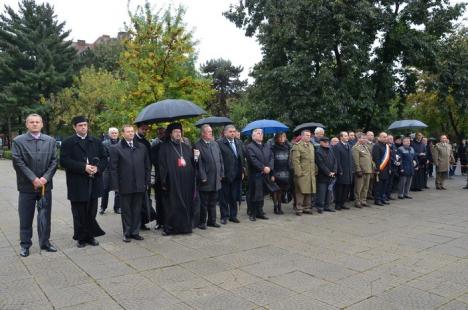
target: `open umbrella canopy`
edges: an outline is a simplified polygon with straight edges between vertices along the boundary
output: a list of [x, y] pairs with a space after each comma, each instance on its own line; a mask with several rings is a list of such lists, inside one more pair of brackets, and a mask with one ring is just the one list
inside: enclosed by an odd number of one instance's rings
[[428, 126], [422, 122], [418, 120], [400, 120], [392, 123], [388, 128], [390, 130], [409, 129], [427, 128]]
[[282, 132], [286, 132], [289, 128], [284, 124], [278, 121], [274, 120], [270, 120], [262, 119], [264, 120], [260, 120], [254, 121], [248, 124], [247, 125], [242, 131], [243, 134], [247, 135], [251, 134], [254, 129], [263, 129], [264, 133], [267, 134]]
[[230, 124], [234, 123], [233, 122], [232, 120], [226, 117], [212, 116], [210, 117], [209, 117], [201, 119], [195, 123], [196, 128], [197, 127], [200, 127], [206, 124], [208, 124], [212, 126], [224, 126]]
[[318, 127], [325, 128], [327, 127], [323, 125], [323, 124], [315, 122], [306, 122], [308, 123], [304, 123], [297, 126], [296, 127], [293, 131], [294, 133], [298, 133], [302, 131], [303, 130], [307, 130], [305, 129], [312, 130], [316, 130], [314, 129]]
[[195, 104], [187, 100], [177, 99], [166, 99], [149, 105], [142, 109], [135, 120], [135, 124], [144, 123], [150, 123], [169, 122], [181, 119], [189, 118], [201, 115], [207, 113], [207, 112]]

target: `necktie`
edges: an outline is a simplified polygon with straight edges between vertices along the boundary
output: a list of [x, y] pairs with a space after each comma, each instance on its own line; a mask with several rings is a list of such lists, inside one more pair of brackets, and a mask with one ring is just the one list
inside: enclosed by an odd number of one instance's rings
[[131, 142], [127, 142], [129, 143], [129, 147], [133, 149], [133, 141], [129, 141]]
[[230, 143], [230, 145], [235, 155], [235, 157], [238, 157], [237, 151], [234, 143], [234, 140], [231, 140]]

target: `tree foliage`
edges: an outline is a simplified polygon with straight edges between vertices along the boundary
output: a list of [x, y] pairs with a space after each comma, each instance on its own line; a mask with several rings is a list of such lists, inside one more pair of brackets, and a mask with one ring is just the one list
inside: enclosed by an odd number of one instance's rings
[[240, 94], [247, 85], [247, 81], [239, 78], [243, 70], [242, 66], [234, 66], [231, 61], [219, 58], [221, 59], [211, 59], [201, 66], [201, 71], [204, 76], [212, 81], [212, 86], [216, 92], [214, 99], [209, 102], [209, 110], [213, 115], [220, 116], [227, 116], [230, 111], [230, 107], [228, 103], [229, 100], [235, 98], [239, 98]]
[[52, 94], [71, 84], [72, 77], [75, 72], [76, 53], [68, 39], [69, 31], [65, 29], [65, 23], [58, 21], [53, 9], [49, 4], [37, 4], [32, 0], [24, 0], [19, 3], [19, 9], [17, 13], [10, 7], [5, 5], [5, 11], [0, 16], [0, 108], [5, 115], [22, 121], [24, 114], [34, 112], [41, 112], [45, 116], [46, 130], [48, 125], [48, 112], [43, 102]]
[[224, 15], [238, 27], [244, 29], [247, 36], [255, 36], [262, 47], [263, 60], [254, 67], [252, 75], [256, 82], [249, 91], [250, 100], [256, 104], [250, 108], [257, 118], [265, 117], [276, 118], [291, 124], [314, 120], [323, 122], [334, 129], [359, 128], [381, 128], [390, 121], [389, 105], [396, 98], [405, 99], [415, 88], [414, 70], [407, 70], [413, 67], [421, 69], [433, 66], [435, 62], [437, 42], [453, 30], [453, 23], [463, 12], [463, 4], [451, 6], [448, 0], [420, 1], [399, 0], [381, 1], [374, 0], [340, 1], [299, 0], [295, 1], [259, 0], [240, 0], [238, 4], [231, 7]]
[[83, 52], [79, 57], [79, 62], [81, 66], [91, 67], [92, 66], [97, 69], [101, 68], [107, 71], [112, 72], [116, 72], [119, 68], [119, 61], [124, 48], [123, 40], [115, 39], [110, 40], [96, 44], [92, 49], [88, 49]]

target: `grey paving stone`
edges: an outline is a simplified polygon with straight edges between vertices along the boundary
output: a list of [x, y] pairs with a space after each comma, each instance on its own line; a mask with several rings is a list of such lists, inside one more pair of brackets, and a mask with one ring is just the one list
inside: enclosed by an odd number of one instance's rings
[[235, 269], [222, 272], [206, 275], [205, 279], [214, 284], [226, 290], [231, 290], [243, 286], [256, 282], [260, 280], [260, 278], [254, 276], [248, 273], [238, 269]]
[[458, 297], [464, 293], [468, 292], [468, 286], [459, 283], [453, 282], [449, 280], [445, 277], [440, 276], [440, 273], [434, 273], [416, 279], [412, 281], [406, 283], [406, 285], [417, 288], [424, 291], [438, 295], [443, 297], [450, 298]]
[[267, 281], [261, 280], [242, 287], [237, 288], [231, 291], [245, 298], [258, 305], [264, 306], [271, 303], [284, 299], [297, 294], [292, 291]]
[[347, 307], [366, 299], [372, 296], [368, 293], [362, 290], [332, 283], [328, 283], [313, 289], [306, 293], [310, 297], [321, 301], [327, 304], [332, 305], [336, 307], [341, 308]]
[[386, 301], [395, 305], [399, 309], [433, 309], [446, 303], [448, 300], [441, 297], [437, 295], [429, 293], [407, 286], [401, 286], [390, 290], [380, 295]]
[[439, 308], [436, 309], [438, 310], [468, 310], [468, 304], [458, 301], [454, 300], [450, 302], [446, 304], [445, 304]]
[[171, 267], [166, 267], [154, 270], [141, 272], [141, 275], [149, 279], [155, 283], [161, 286], [165, 286], [170, 285], [174, 283], [197, 279], [198, 275], [186, 269], [179, 266], [169, 266]]
[[300, 294], [284, 299], [285, 300], [280, 300], [266, 306], [267, 309], [276, 310], [334, 310], [339, 308], [329, 305], [317, 300], [306, 294]]
[[57, 288], [51, 289], [46, 291], [47, 296], [50, 301], [55, 308], [59, 308], [78, 305], [80, 304], [98, 300], [101, 299], [107, 299], [108, 297], [102, 289], [94, 283], [89, 283], [76, 286], [63, 288]]
[[300, 271], [293, 271], [293, 272], [280, 275], [269, 278], [269, 281], [273, 282], [283, 287], [285, 287], [296, 292], [300, 293], [311, 290], [319, 286], [328, 283], [323, 280], [310, 275]]
[[345, 309], [354, 310], [397, 310], [398, 308], [399, 307], [386, 301], [378, 297], [371, 297], [353, 305]]
[[191, 271], [200, 275], [207, 275], [234, 269], [234, 266], [222, 261], [212, 258], [204, 258], [197, 260], [186, 263], [181, 264], [181, 266]]

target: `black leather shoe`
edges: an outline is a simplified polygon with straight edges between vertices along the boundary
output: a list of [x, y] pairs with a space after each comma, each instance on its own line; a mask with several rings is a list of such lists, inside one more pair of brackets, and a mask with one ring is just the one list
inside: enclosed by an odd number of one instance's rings
[[222, 226], [216, 223], [209, 223], [211, 224], [207, 224], [207, 226], [212, 227], [220, 228]]
[[132, 235], [131, 238], [135, 240], [139, 240], [138, 241], [144, 240], [144, 237], [143, 237], [139, 235]]
[[322, 214], [323, 210], [321, 209], [317, 209], [317, 212], [320, 214]]
[[121, 210], [119, 209], [117, 209], [113, 211], [115, 212], [113, 213], [117, 214], [121, 214]]
[[147, 225], [141, 225], [140, 230], [147, 231], [151, 229], [145, 226]]
[[77, 243], [77, 247], [80, 248], [84, 248], [86, 246], [86, 242], [84, 241], [78, 241]]
[[22, 257], [28, 257], [30, 253], [29, 250], [29, 248], [21, 247], [20, 250], [19, 255]]
[[263, 214], [263, 215], [256, 216], [256, 218], [266, 220], [270, 219], [269, 218]]
[[398, 199], [404, 199], [404, 196], [398, 196]]
[[200, 224], [199, 223], [198, 228], [202, 230], [206, 230], [207, 228], [208, 227], [204, 224]]
[[376, 205], [381, 206], [385, 205], [382, 203], [383, 202], [377, 201], [373, 203]]
[[412, 197], [407, 195], [403, 197], [407, 199], [412, 199]]
[[342, 208], [340, 207], [335, 207], [335, 210], [338, 211], [342, 210]]
[[53, 246], [49, 244], [50, 245], [43, 246], [42, 245], [41, 250], [45, 250], [47, 252], [57, 252], [57, 249]]
[[230, 218], [229, 221], [235, 223], [240, 223], [240, 221], [236, 218]]
[[256, 221], [256, 217], [254, 216], [249, 216], [249, 220], [252, 221]]
[[388, 199], [389, 200], [394, 200], [396, 199], [390, 196]]
[[387, 205], [391, 204], [387, 201], [382, 201], [383, 204]]
[[165, 231], [163, 231], [162, 234], [162, 236], [170, 236], [170, 233]]
[[131, 242], [131, 239], [129, 237], [125, 236], [124, 236], [122, 240], [123, 242], [127, 243]]
[[343, 206], [342, 205], [341, 209], [347, 210], [351, 209], [349, 207]]
[[99, 214], [102, 215], [106, 212], [105, 211], [104, 209], [100, 209]]
[[224, 218], [222, 219], [221, 220], [221, 224], [226, 225], [227, 224], [227, 220], [228, 219]]
[[88, 239], [87, 243], [93, 246], [98, 246], [99, 244], [99, 242], [94, 238], [93, 238], [89, 240]]
[[324, 211], [327, 212], [337, 212], [335, 210], [327, 208], [325, 208]]

